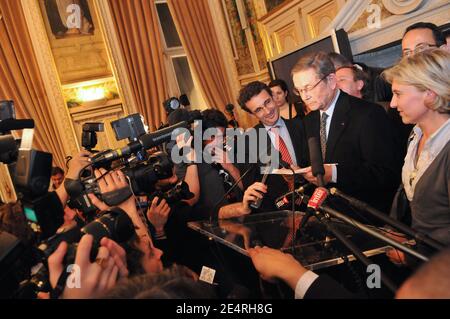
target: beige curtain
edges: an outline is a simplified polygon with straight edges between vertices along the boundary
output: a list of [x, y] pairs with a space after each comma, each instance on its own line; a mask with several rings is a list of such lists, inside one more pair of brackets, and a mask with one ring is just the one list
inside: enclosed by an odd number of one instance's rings
[[0, 0], [0, 100], [13, 100], [16, 108], [16, 115], [18, 119], [30, 118], [35, 121], [34, 148], [52, 153], [54, 164], [64, 168], [65, 157], [62, 145], [63, 141], [58, 133], [56, 126], [52, 120], [50, 105], [46, 95], [43, 81], [40, 75], [39, 68], [33, 51], [31, 39], [28, 32], [26, 22], [22, 10], [20, 1]]
[[226, 103], [234, 103], [236, 97], [233, 95], [233, 91], [228, 81], [225, 67], [220, 50], [219, 43], [216, 36], [212, 17], [209, 9], [207, 0], [168, 0], [169, 7], [182, 42], [183, 46], [187, 53], [191, 66], [196, 74], [201, 86], [204, 97], [208, 106], [224, 111]]
[[161, 124], [166, 118], [162, 103], [168, 97], [167, 80], [164, 65], [163, 50], [161, 41], [156, 9], [152, 1], [148, 0], [109, 0], [111, 11], [120, 43], [132, 89], [139, 112], [144, 116], [148, 124], [153, 130]]

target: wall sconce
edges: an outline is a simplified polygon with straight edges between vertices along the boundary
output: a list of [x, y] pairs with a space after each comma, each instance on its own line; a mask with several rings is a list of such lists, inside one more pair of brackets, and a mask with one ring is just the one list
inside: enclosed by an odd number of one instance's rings
[[120, 98], [117, 92], [117, 87], [114, 78], [111, 77], [105, 78], [71, 84], [63, 86], [63, 94], [69, 108], [81, 106], [94, 106], [103, 104], [107, 101]]
[[77, 94], [77, 98], [82, 102], [87, 102], [104, 99], [106, 96], [106, 90], [102, 87], [97, 87], [83, 88], [83, 87], [78, 89]]

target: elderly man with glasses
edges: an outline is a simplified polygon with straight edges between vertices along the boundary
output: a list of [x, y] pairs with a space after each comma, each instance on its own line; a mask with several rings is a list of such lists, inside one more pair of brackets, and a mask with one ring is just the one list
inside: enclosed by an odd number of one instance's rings
[[[338, 89], [334, 65], [326, 53], [322, 52], [313, 52], [302, 56], [292, 70], [293, 82], [295, 87], [294, 94], [298, 94], [311, 112], [304, 119], [307, 137], [316, 137], [320, 143], [320, 147], [325, 165], [325, 183], [335, 186], [346, 193], [368, 203], [378, 209], [387, 213], [390, 207], [394, 193], [400, 182], [400, 159], [396, 150], [396, 137], [391, 124], [383, 108], [377, 105], [349, 95]], [[317, 183], [310, 169], [303, 175], [309, 182]]]

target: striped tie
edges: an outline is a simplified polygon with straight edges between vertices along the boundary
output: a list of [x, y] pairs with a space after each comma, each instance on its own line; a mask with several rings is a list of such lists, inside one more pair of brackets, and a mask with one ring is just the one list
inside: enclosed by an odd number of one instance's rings
[[285, 162], [290, 165], [294, 164], [293, 163], [291, 156], [285, 143], [283, 139], [279, 134], [279, 126], [275, 126], [271, 128], [271, 133], [272, 131], [275, 137], [275, 147], [279, 152], [281, 155], [281, 159]]

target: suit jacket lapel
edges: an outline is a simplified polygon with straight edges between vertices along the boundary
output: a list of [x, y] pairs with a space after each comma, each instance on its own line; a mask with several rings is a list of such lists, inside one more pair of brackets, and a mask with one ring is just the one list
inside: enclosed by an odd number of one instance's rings
[[350, 107], [348, 97], [345, 93], [341, 91], [340, 95], [336, 103], [331, 123], [328, 137], [327, 142], [326, 157], [324, 163], [332, 161], [333, 156], [335, 148], [339, 140], [347, 125], [348, 119], [348, 114]]

